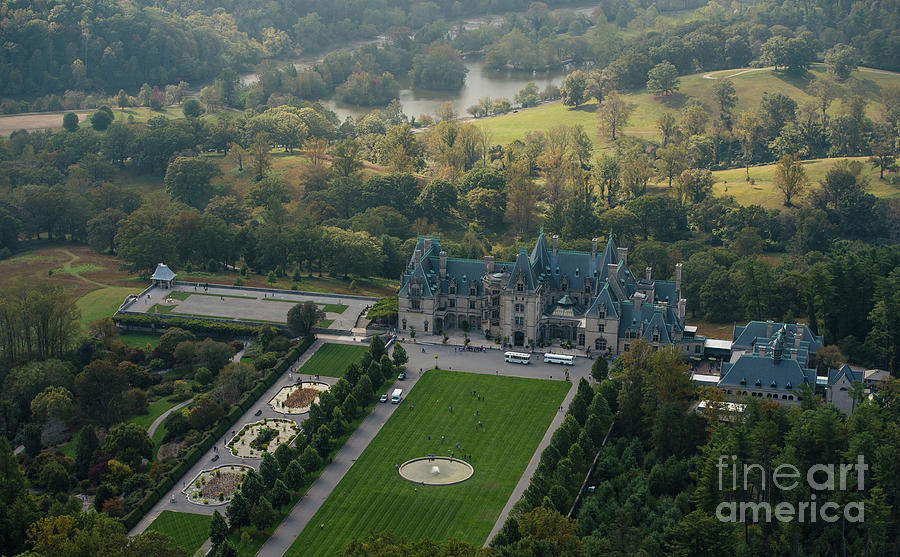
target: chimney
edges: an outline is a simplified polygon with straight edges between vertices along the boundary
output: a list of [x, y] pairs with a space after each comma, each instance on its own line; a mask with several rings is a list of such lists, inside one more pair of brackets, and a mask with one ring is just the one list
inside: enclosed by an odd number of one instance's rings
[[442, 250], [439, 254], [439, 265], [440, 279], [446, 279], [447, 256], [446, 252]]
[[617, 253], [618, 259], [622, 262], [624, 266], [627, 266], [627, 258], [628, 248], [618, 247], [617, 249]]
[[798, 330], [794, 336], [795, 343], [795, 349], [799, 350], [802, 340], [803, 335], [802, 333], [804, 325], [798, 323], [796, 326]]
[[634, 307], [634, 315], [640, 320], [640, 313], [642, 305], [645, 296], [642, 292], [638, 292], [634, 294], [632, 299]]
[[678, 304], [678, 316], [679, 320], [683, 321], [685, 317], [686, 301], [686, 299], [682, 298], [680, 298]]
[[494, 263], [495, 259], [494, 256], [488, 255], [484, 257], [485, 269], [485, 274], [489, 274], [493, 273], [494, 267]]
[[676, 272], [675, 287], [676, 293], [680, 295], [681, 290], [682, 274], [682, 263], [677, 263], [675, 268]]
[[766, 335], [764, 335], [768, 338], [771, 338], [773, 333], [774, 325], [774, 321], [772, 320], [767, 320], [766, 323]]
[[552, 238], [552, 254], [555, 258], [557, 256], [558, 248], [558, 244], [559, 236], [557, 235], [553, 235]]
[[421, 249], [416, 249], [414, 253], [413, 264], [413, 269], [418, 266], [422, 258], [423, 253]]
[[425, 238], [423, 242], [424, 244], [424, 254], [429, 255], [431, 251], [432, 241], [430, 238]]
[[652, 272], [652, 268], [651, 266], [647, 266], [645, 270], [646, 274], [646, 280], [650, 281], [651, 280]]

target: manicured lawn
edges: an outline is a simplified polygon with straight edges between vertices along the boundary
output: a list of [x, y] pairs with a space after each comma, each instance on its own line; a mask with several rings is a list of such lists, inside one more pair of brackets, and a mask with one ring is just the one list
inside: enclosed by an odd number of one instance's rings
[[328, 343], [321, 346], [313, 355], [300, 369], [297, 373], [303, 375], [322, 375], [332, 377], [343, 377], [346, 367], [351, 363], [360, 361], [368, 348], [362, 345], [349, 345]]
[[86, 329], [89, 325], [98, 320], [105, 317], [111, 317], [118, 309], [128, 295], [141, 292], [133, 288], [125, 287], [107, 287], [91, 291], [81, 297], [76, 301], [76, 305], [81, 312], [80, 323], [83, 329]]
[[[433, 370], [423, 376], [329, 497], [285, 555], [333, 555], [354, 537], [364, 536], [370, 531], [390, 531], [413, 540], [456, 538], [479, 545], [484, 542], [571, 385], [570, 383]], [[471, 455], [476, 474], [465, 482], [450, 486], [416, 486], [400, 477], [394, 465], [419, 456], [458, 454], [457, 443]], [[476, 420], [484, 421], [485, 431], [475, 431]], [[471, 395], [472, 389], [486, 396], [482, 402]]]
[[208, 515], [204, 515], [169, 511], [164, 511], [150, 524], [149, 528], [173, 537], [178, 545], [185, 549], [188, 555], [192, 555], [201, 547], [208, 537], [209, 527], [212, 517]]
[[328, 328], [332, 324], [334, 320], [330, 319], [321, 319], [316, 322], [316, 327], [321, 328]]
[[134, 333], [123, 333], [119, 337], [125, 345], [132, 347], [145, 348], [147, 344], [150, 344], [153, 349], [158, 345], [159, 339], [161, 335], [156, 334]]
[[148, 414], [138, 415], [128, 420], [129, 423], [134, 423], [143, 427], [146, 429], [151, 425], [153, 421], [166, 411], [179, 403], [177, 402], [173, 402], [169, 400], [169, 397], [163, 397], [147, 405], [148, 407]]
[[348, 307], [347, 305], [339, 304], [324, 304], [321, 310], [327, 313], [331, 313], [342, 314]]

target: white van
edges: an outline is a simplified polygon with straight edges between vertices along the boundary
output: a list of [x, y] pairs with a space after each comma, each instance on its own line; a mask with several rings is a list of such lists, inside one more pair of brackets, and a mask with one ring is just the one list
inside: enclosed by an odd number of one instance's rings
[[403, 389], [397, 388], [392, 392], [391, 399], [391, 403], [393, 404], [397, 404], [401, 401]]

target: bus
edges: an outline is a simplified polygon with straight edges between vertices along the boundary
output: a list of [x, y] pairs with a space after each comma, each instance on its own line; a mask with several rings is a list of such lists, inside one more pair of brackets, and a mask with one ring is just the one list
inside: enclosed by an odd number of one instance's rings
[[560, 364], [569, 366], [573, 365], [575, 360], [575, 356], [571, 355], [564, 355], [560, 354], [546, 353], [543, 359], [544, 363], [549, 363]]
[[531, 354], [511, 352], [505, 352], [505, 361], [510, 363], [529, 364], [531, 359]]
[[391, 398], [391, 403], [393, 404], [397, 404], [401, 401], [402, 395], [402, 389], [398, 388], [393, 391]]

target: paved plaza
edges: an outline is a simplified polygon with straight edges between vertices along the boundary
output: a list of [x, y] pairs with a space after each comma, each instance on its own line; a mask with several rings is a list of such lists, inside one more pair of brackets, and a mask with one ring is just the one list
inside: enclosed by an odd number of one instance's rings
[[[377, 299], [353, 296], [349, 297], [289, 291], [235, 288], [209, 285], [207, 289], [191, 284], [180, 283], [171, 288], [152, 287], [146, 295], [129, 306], [126, 311], [145, 313], [151, 312], [155, 304], [170, 307], [169, 314], [174, 315], [231, 319], [258, 322], [285, 323], [288, 311], [297, 303], [312, 301], [326, 309], [325, 319], [332, 321], [328, 329], [349, 331], [358, 326], [365, 327], [365, 319], [359, 319], [367, 306], [371, 307]], [[172, 292], [184, 292], [189, 294], [184, 300], [172, 296]], [[336, 306], [348, 306], [341, 313], [335, 312]]]

